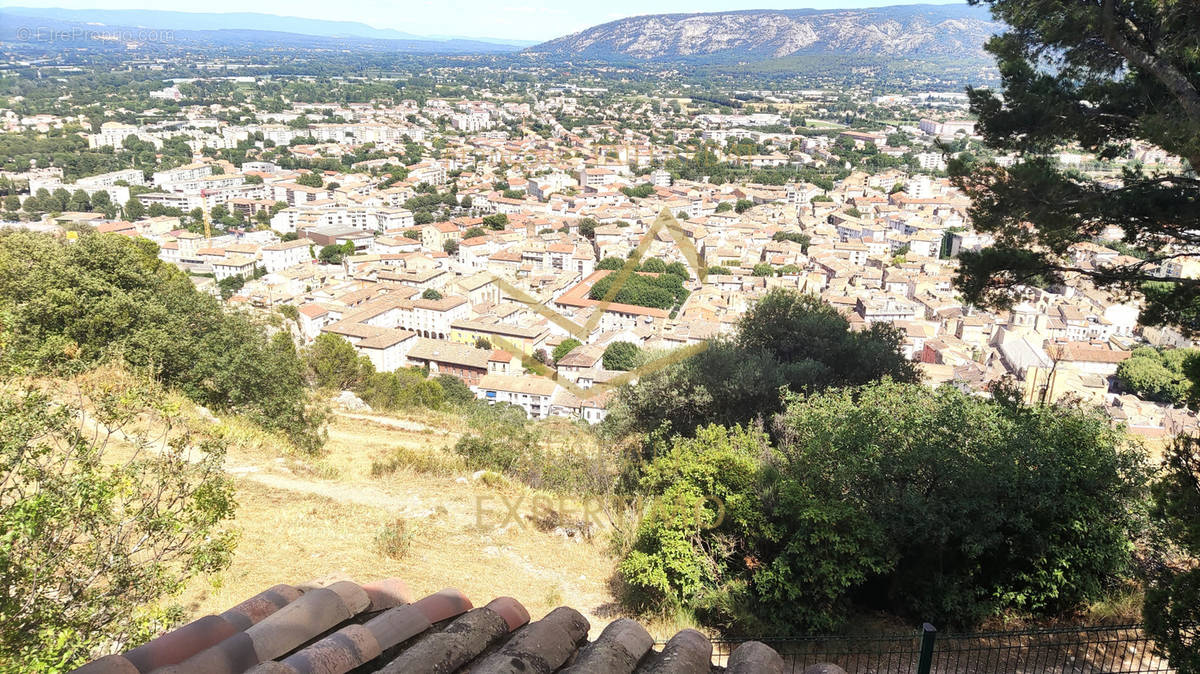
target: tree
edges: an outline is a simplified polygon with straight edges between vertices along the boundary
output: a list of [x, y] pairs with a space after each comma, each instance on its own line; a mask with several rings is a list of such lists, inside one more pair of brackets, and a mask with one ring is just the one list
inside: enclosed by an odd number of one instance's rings
[[553, 358], [556, 363], [576, 348], [582, 345], [582, 342], [573, 338], [568, 338], [555, 347], [552, 353]]
[[726, 267], [717, 265], [714, 265], [707, 268], [707, 274], [712, 275], [728, 275], [732, 274], [732, 271]]
[[8, 195], [4, 197], [4, 210], [11, 212], [16, 212], [20, 210], [21, 206], [20, 198], [16, 195]]
[[265, 427], [285, 432], [290, 440], [304, 451], [316, 451], [322, 445], [321, 416], [307, 405], [303, 383], [303, 364], [288, 333], [269, 334], [260, 318], [241, 312], [226, 312], [217, 298], [197, 290], [186, 274], [157, 258], [158, 247], [151, 241], [110, 234], [84, 234], [73, 243], [24, 232], [0, 233], [0, 306], [12, 316], [6, 323], [6, 347], [14, 368], [50, 374], [69, 374], [86, 370], [114, 357], [177, 389], [196, 402], [216, 410], [241, 413]]
[[[1058, 165], [1052, 154], [1063, 146], [1076, 146], [1102, 160], [1115, 159], [1134, 142], [1156, 146], [1184, 159], [1194, 172], [1200, 165], [1200, 56], [1193, 39], [1200, 30], [1200, 13], [1180, 3], [1127, 0], [984, 0], [1010, 29], [986, 44], [1000, 65], [1002, 99], [990, 90], [969, 90], [970, 105], [987, 145], [997, 151], [1021, 153], [1021, 161], [1005, 169], [992, 162], [953, 160], [948, 168], [955, 183], [973, 199], [971, 214], [975, 229], [995, 235], [995, 245], [978, 252], [963, 253], [956, 284], [970, 302], [1009, 307], [1024, 286], [1048, 284], [1069, 275], [1084, 276], [1099, 285], [1125, 290], [1143, 289], [1148, 304], [1140, 317], [1144, 324], [1174, 324], [1190, 334], [1200, 330], [1200, 279], [1175, 279], [1158, 284], [1157, 267], [1200, 243], [1200, 180], [1185, 167], [1125, 167], [1115, 187]], [[1105, 266], [1078, 267], [1070, 262], [1070, 246], [1096, 238], [1107, 225], [1122, 228], [1125, 242], [1147, 251], [1146, 259]]]
[[687, 266], [681, 262], [676, 261], [670, 263], [665, 266], [665, 272], [676, 276], [685, 281], [689, 280], [691, 277]]
[[835, 389], [809, 395], [789, 394], [771, 426], [774, 442], [755, 428], [702, 426], [693, 438], [673, 437], [641, 475], [639, 487], [650, 499], [648, 512], [618, 570], [648, 608], [688, 608], [708, 625], [741, 633], [836, 629], [855, 603], [886, 607], [905, 616], [968, 627], [1008, 610], [1051, 616], [1102, 597], [1111, 585], [1132, 573], [1132, 538], [1143, 530], [1139, 512], [1148, 473], [1145, 454], [1099, 410], [1067, 405], [1027, 408], [1011, 402], [973, 397], [948, 386], [933, 390], [923, 385], [881, 381], [855, 389]]
[[145, 209], [141, 201], [135, 197], [131, 197], [126, 203], [124, 209], [124, 216], [131, 221], [135, 221], [141, 219], [145, 214]]
[[487, 231], [480, 227], [474, 226], [469, 228], [463, 233], [462, 238], [465, 240], [487, 235]]
[[[638, 274], [631, 275], [619, 289], [613, 299], [615, 302], [662, 309], [669, 309], [682, 303], [690, 293], [682, 286], [682, 279], [674, 275], [663, 273], [654, 278]], [[589, 291], [589, 298], [597, 300], [603, 300], [610, 291], [618, 275], [610, 274], [596, 282]], [[661, 260], [656, 261], [661, 265]]]
[[780, 389], [785, 386], [794, 391], [815, 391], [834, 386], [860, 385], [886, 377], [910, 383], [919, 380], [919, 370], [900, 352], [901, 337], [892, 327], [879, 323], [864, 331], [851, 331], [849, 322], [833, 307], [816, 296], [776, 289], [766, 295], [741, 318], [735, 340], [713, 340], [705, 351], [642, 377], [636, 385], [621, 388], [605, 423], [616, 433], [652, 431], [669, 422], [672, 431], [687, 434], [697, 427], [710, 422], [731, 425], [769, 417], [781, 408]]
[[[353, 242], [341, 245], [335, 244], [330, 244], [322, 247], [318, 254], [318, 260], [323, 264], [339, 265], [343, 263], [345, 257], [349, 254], [353, 254]], [[349, 245], [350, 251], [346, 250]]]
[[1167, 540], [1181, 552], [1158, 566], [1147, 587], [1144, 612], [1147, 633], [1168, 653], [1170, 664], [1181, 672], [1200, 671], [1200, 645], [1195, 636], [1195, 625], [1200, 624], [1200, 567], [1190, 561], [1200, 557], [1200, 445], [1195, 438], [1181, 436], [1166, 450], [1162, 474], [1152, 489], [1154, 495], [1153, 515]]
[[239, 274], [220, 279], [217, 283], [222, 300], [228, 300], [235, 293], [243, 287], [245, 283], [245, 279]]
[[321, 176], [315, 172], [309, 172], [301, 174], [296, 180], [296, 183], [305, 186], [317, 188], [321, 188], [324, 186], [324, 182]]
[[1147, 347], [1135, 349], [1132, 355], [1118, 366], [1116, 377], [1122, 388], [1144, 399], [1166, 402], [1179, 405], [1195, 401], [1194, 385], [1189, 376], [1200, 364], [1200, 353], [1190, 349], [1171, 349], [1162, 351]]
[[639, 271], [651, 273], [665, 273], [666, 269], [666, 263], [657, 258], [649, 258], [642, 263]]
[[451, 239], [443, 242], [443, 251], [452, 256], [457, 254], [459, 250], [460, 245], [458, 241]]
[[605, 257], [597, 263], [596, 268], [598, 270], [620, 270], [625, 265], [625, 260], [615, 257]]
[[310, 382], [316, 387], [340, 390], [357, 390], [375, 370], [369, 358], [365, 356], [360, 356], [353, 346], [341, 336], [322, 332], [306, 350], [303, 354]]
[[[126, 374], [109, 372], [102, 378], [87, 378], [83, 391], [90, 408], [85, 410], [55, 400], [45, 392], [0, 389], [0, 531], [0, 610], [6, 626], [0, 632], [0, 659], [34, 671], [63, 671], [83, 664], [98, 651], [119, 651], [138, 644], [172, 622], [168, 601], [195, 575], [220, 571], [229, 565], [236, 538], [229, 524], [235, 509], [232, 481], [223, 471], [225, 446], [207, 433], [192, 433], [165, 391]], [[126, 452], [115, 445], [128, 444], [142, 451]]]
[[735, 212], [739, 214], [743, 213], [753, 207], [753, 202], [749, 200], [743, 199], [739, 199], [736, 203], [734, 208]]
[[582, 218], [578, 224], [578, 230], [580, 235], [592, 240], [595, 235], [595, 230], [598, 225], [597, 221], [592, 218]]
[[726, 201], [718, 204], [715, 212], [720, 213], [727, 212], [733, 210], [735, 206], [730, 202]]
[[490, 229], [500, 231], [504, 230], [509, 221], [507, 215], [502, 213], [485, 216], [482, 219], [484, 226]]
[[769, 277], [774, 275], [774, 269], [769, 263], [756, 263], [752, 269], [752, 275], [759, 277]]
[[443, 299], [443, 295], [438, 291], [432, 288], [428, 288], [421, 294], [421, 298], [434, 301]]
[[492, 350], [493, 346], [489, 339], [481, 336], [476, 339], [475, 344], [476, 349]]
[[608, 370], [630, 371], [637, 366], [640, 359], [641, 351], [636, 345], [629, 342], [620, 341], [609, 344], [602, 355], [603, 367]]

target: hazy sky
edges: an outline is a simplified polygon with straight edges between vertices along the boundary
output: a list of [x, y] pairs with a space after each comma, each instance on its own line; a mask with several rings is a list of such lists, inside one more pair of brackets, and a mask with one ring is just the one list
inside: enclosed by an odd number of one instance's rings
[[[512, 0], [357, 0], [353, 2], [322, 0], [207, 0], [202, 3], [173, 0], [0, 0], [0, 6], [53, 7], [76, 9], [149, 9], [194, 12], [255, 12], [320, 19], [358, 21], [380, 28], [391, 28], [421, 35], [447, 35], [534, 40], [543, 40], [578, 31], [593, 25], [632, 15], [660, 13], [678, 13], [745, 9], [838, 8], [869, 7], [900, 4], [917, 4], [917, 0], [802, 0], [795, 4], [766, 1], [737, 2], [733, 0], [607, 0], [600, 1]], [[956, 4], [966, 0], [924, 0], [924, 4]]]

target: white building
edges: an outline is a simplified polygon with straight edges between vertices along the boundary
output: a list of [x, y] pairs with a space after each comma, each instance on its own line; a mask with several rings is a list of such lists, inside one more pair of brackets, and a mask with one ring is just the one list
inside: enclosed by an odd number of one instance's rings
[[523, 408], [529, 418], [543, 419], [550, 415], [551, 399], [557, 386], [554, 381], [540, 377], [487, 374], [482, 377], [476, 388], [478, 396], [491, 404], [500, 403], [509, 403]]
[[309, 250], [314, 243], [306, 237], [287, 242], [282, 242], [263, 247], [262, 252], [263, 266], [268, 273], [273, 273], [285, 269], [307, 263], [312, 259]]

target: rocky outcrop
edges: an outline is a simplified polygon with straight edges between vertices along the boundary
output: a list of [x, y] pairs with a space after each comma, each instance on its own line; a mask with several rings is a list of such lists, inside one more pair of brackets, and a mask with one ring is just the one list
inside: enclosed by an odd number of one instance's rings
[[914, 5], [852, 10], [751, 10], [713, 13], [652, 15], [632, 17], [600, 25], [529, 48], [529, 52], [599, 58], [703, 60], [722, 58], [761, 60], [811, 53], [828, 53], [888, 57], [924, 57], [947, 56], [986, 59], [982, 44], [1002, 26], [991, 20], [987, 10], [979, 7]]

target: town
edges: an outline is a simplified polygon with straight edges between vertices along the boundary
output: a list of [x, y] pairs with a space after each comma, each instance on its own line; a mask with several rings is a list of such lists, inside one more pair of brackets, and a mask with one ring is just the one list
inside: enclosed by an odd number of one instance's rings
[[[1195, 416], [1169, 404], [1141, 400], [1115, 384], [1116, 369], [1140, 345], [1184, 347], [1192, 342], [1172, 329], [1139, 328], [1139, 301], [1094, 288], [1084, 274], [1039, 290], [1007, 312], [993, 312], [964, 304], [952, 284], [957, 255], [992, 242], [971, 228], [970, 201], [945, 178], [946, 161], [961, 152], [984, 152], [966, 111], [965, 94], [933, 92], [851, 96], [830, 90], [732, 92], [739, 109], [687, 97], [614, 96], [602, 88], [535, 87], [518, 95], [484, 91], [471, 98], [299, 104], [275, 112], [243, 104], [232, 122], [228, 104], [191, 104], [188, 99], [219, 81], [182, 81], [150, 94], [179, 110], [143, 124], [2, 112], [6, 131], [77, 134], [93, 150], [150, 152], [179, 164], [157, 170], [130, 168], [91, 175], [69, 174], [54, 164], [4, 171], [2, 178], [20, 189], [6, 199], [6, 226], [42, 226], [71, 235], [80, 228], [147, 239], [158, 245], [160, 258], [190, 273], [197, 285], [237, 308], [293, 312], [302, 344], [328, 333], [346, 339], [382, 373], [412, 366], [459, 377], [482, 399], [519, 405], [532, 418], [559, 416], [600, 422], [613, 386], [656, 357], [731, 333], [742, 313], [770, 288], [788, 288], [821, 296], [860, 328], [885, 322], [903, 333], [904, 354], [919, 363], [926, 382], [979, 392], [1004, 375], [1017, 380], [1028, 403], [1073, 396], [1106, 407], [1114, 418], [1150, 435], [1174, 434], [1195, 427]], [[1116, 175], [1124, 165], [1179, 167], [1179, 159], [1151, 146], [1136, 145], [1114, 161], [1063, 151], [1058, 161], [1094, 176]], [[1094, 242], [1074, 245], [1071, 262], [1086, 269], [1132, 260], [1115, 227]], [[1173, 257], [1154, 272], [1165, 279], [1195, 277], [1200, 257]], [[611, 294], [605, 279], [627, 265], [637, 274]], [[233, 85], [265, 87], [269, 82], [242, 77]], [[614, 347], [638, 355], [612, 358]]]
[[0, 672], [156, 672], [802, 672], [806, 673], [1200, 672], [1200, 118], [1200, 15], [1180, 3], [1121, 0], [940, 0], [918, 5], [816, 0], [812, 9], [615, 2], [598, 5], [451, 3], [213, 3], [118, 7], [0, 6], [0, 614]]

